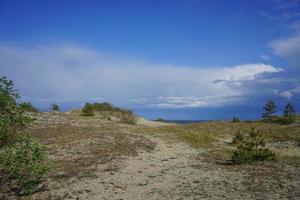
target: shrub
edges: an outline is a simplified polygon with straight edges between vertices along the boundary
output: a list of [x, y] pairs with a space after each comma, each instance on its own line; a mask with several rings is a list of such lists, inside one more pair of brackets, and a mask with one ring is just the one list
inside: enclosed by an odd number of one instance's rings
[[135, 124], [137, 123], [137, 119], [133, 112], [129, 110], [122, 110], [120, 113], [120, 121], [123, 123], [131, 124]]
[[13, 89], [14, 85], [12, 81], [7, 79], [6, 77], [0, 77], [0, 148], [10, 144], [16, 141], [20, 134], [27, 126], [30, 121], [30, 118], [24, 115], [24, 111], [17, 105], [16, 101], [19, 97], [19, 94]]
[[137, 120], [136, 117], [132, 111], [123, 109], [116, 107], [115, 108], [112, 104], [105, 102], [101, 103], [96, 103], [90, 104], [92, 103], [86, 103], [84, 107], [82, 109], [82, 115], [85, 116], [93, 116], [94, 114], [94, 112], [107, 112], [104, 114], [109, 115], [105, 117], [109, 120], [113, 119], [112, 118], [113, 115], [121, 121], [119, 122], [131, 124], [136, 124]]
[[92, 104], [88, 103], [86, 103], [84, 107], [83, 107], [81, 111], [83, 116], [94, 116], [94, 109]]
[[19, 142], [13, 144], [8, 146], [1, 150], [0, 157], [0, 170], [7, 175], [10, 180], [15, 182], [20, 194], [31, 194], [34, 190], [40, 181], [43, 176], [50, 170], [50, 163], [46, 156], [45, 147], [35, 142], [27, 135], [22, 137]]
[[104, 103], [94, 103], [92, 104], [94, 111], [119, 111], [119, 108], [114, 107], [113, 105], [107, 102], [102, 102]]
[[39, 112], [39, 110], [33, 106], [30, 102], [22, 102], [24, 103], [20, 103], [19, 105], [24, 111], [31, 112]]
[[60, 109], [59, 105], [55, 102], [54, 101], [51, 105], [51, 110], [55, 112], [59, 112], [60, 110]]
[[232, 144], [240, 144], [244, 139], [244, 134], [240, 131], [239, 131], [235, 133], [232, 141]]
[[232, 123], [239, 123], [240, 121], [240, 119], [234, 116], [232, 119]]
[[162, 118], [159, 118], [154, 121], [160, 122], [164, 122], [166, 121]]
[[238, 164], [250, 163], [254, 161], [258, 161], [273, 160], [275, 159], [275, 153], [269, 149], [265, 147], [266, 142], [264, 137], [262, 133], [261, 133], [255, 129], [251, 129], [248, 133], [248, 134], [244, 136], [243, 137], [241, 132], [236, 135], [240, 135], [236, 137], [236, 141], [237, 149], [233, 151], [232, 158], [233, 163]]
[[[11, 189], [17, 187], [20, 193], [28, 194], [34, 191], [34, 189], [37, 185], [38, 181], [42, 178], [49, 169], [48, 162], [45, 153], [45, 149], [37, 143], [32, 141], [28, 135], [24, 136], [24, 132], [31, 120], [31, 119], [24, 114], [24, 110], [16, 103], [16, 99], [20, 97], [17, 92], [13, 89], [14, 83], [5, 77], [0, 77], [0, 185], [0, 191], [2, 194]], [[0, 199], [4, 196], [0, 195]]]

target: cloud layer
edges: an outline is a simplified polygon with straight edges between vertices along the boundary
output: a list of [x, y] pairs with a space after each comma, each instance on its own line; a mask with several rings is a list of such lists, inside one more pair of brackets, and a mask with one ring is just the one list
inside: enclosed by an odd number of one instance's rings
[[240, 102], [249, 96], [259, 94], [262, 90], [266, 93], [273, 91], [270, 83], [279, 82], [272, 75], [282, 71], [284, 69], [265, 64], [246, 64], [233, 66], [208, 68], [155, 64], [130, 58], [106, 54], [87, 48], [66, 45], [58, 46], [24, 46], [8, 44], [0, 44], [0, 65], [1, 75], [6, 75], [15, 82], [25, 100], [36, 102], [41, 101], [50, 102], [54, 100], [59, 102], [68, 101], [89, 101], [104, 100], [112, 102], [118, 105], [167, 108], [202, 107], [210, 107], [227, 105]]
[[284, 58], [286, 60], [292, 65], [296, 67], [300, 67], [300, 33], [297, 34], [289, 37], [276, 40], [271, 43], [271, 47], [272, 47], [276, 55], [277, 55]]

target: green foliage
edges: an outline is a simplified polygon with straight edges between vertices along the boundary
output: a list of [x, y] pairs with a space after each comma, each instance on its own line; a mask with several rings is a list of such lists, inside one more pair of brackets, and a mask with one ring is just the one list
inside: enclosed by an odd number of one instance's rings
[[120, 113], [120, 121], [123, 123], [131, 124], [135, 124], [137, 123], [137, 119], [132, 111], [128, 110], [122, 110]]
[[45, 149], [37, 143], [32, 141], [28, 135], [24, 136], [24, 132], [28, 125], [32, 120], [24, 114], [24, 109], [15, 102], [19, 96], [17, 92], [13, 89], [14, 83], [5, 77], [0, 77], [0, 191], [2, 194], [8, 190], [17, 186], [20, 192], [25, 194], [30, 193], [33, 191], [41, 177], [49, 170], [46, 163]]
[[232, 120], [232, 123], [239, 123], [240, 121], [240, 119], [234, 116]]
[[86, 103], [84, 107], [83, 107], [81, 111], [83, 116], [94, 116], [94, 109], [92, 104], [88, 103]]
[[6, 174], [10, 179], [11, 181], [15, 181], [15, 183], [19, 190], [19, 194], [28, 194], [32, 193], [41, 179], [50, 169], [50, 163], [46, 156], [46, 151], [43, 145], [34, 142], [28, 135], [22, 137], [19, 142], [7, 146], [1, 150], [0, 155], [0, 170]]
[[238, 164], [250, 163], [254, 161], [256, 161], [275, 160], [275, 153], [269, 149], [265, 147], [266, 144], [265, 139], [262, 133], [261, 133], [255, 129], [251, 129], [248, 133], [247, 135], [243, 135], [241, 132], [236, 134], [235, 141], [236, 139], [237, 150], [233, 151], [232, 158], [233, 163]]
[[18, 137], [20, 132], [25, 129], [30, 121], [30, 120], [31, 119], [24, 115], [23, 110], [17, 105], [16, 101], [19, 96], [17, 92], [13, 88], [14, 85], [12, 81], [7, 79], [6, 77], [0, 77], [0, 148], [1, 148], [16, 141]]
[[243, 135], [242, 131], [238, 130], [240, 131], [237, 131], [234, 135], [232, 142], [232, 144], [239, 144], [244, 141], [244, 133]]
[[159, 118], [154, 121], [160, 122], [164, 122], [166, 121], [162, 118]]
[[120, 111], [120, 109], [116, 107], [115, 107], [111, 104], [107, 102], [102, 102], [104, 103], [94, 103], [92, 104], [94, 111]]
[[296, 112], [294, 106], [290, 103], [288, 103], [285, 107], [283, 115], [284, 120], [286, 124], [294, 122], [296, 118]]
[[107, 119], [111, 120], [112, 118], [112, 116], [118, 118], [122, 123], [135, 124], [137, 120], [136, 117], [132, 111], [123, 109], [116, 107], [115, 108], [112, 104], [105, 102], [101, 103], [96, 103], [90, 104], [92, 103], [86, 103], [84, 107], [83, 107], [81, 111], [83, 116], [94, 116], [95, 112], [106, 112], [107, 116]]
[[272, 100], [268, 100], [264, 107], [263, 106], [264, 111], [262, 115], [263, 119], [266, 120], [271, 120], [274, 115], [275, 114], [277, 110], [277, 106], [275, 104]]
[[282, 116], [274, 116], [274, 115], [264, 118], [264, 121], [280, 124], [289, 124], [293, 123], [296, 119], [296, 112], [294, 106], [290, 103], [288, 103], [285, 107], [284, 111]]
[[54, 101], [51, 105], [51, 110], [55, 112], [60, 112], [60, 108], [58, 104], [55, 102]]
[[20, 103], [19, 106], [24, 110], [22, 111], [33, 112], [39, 112], [39, 110], [33, 106], [30, 102], [22, 102], [24, 103]]

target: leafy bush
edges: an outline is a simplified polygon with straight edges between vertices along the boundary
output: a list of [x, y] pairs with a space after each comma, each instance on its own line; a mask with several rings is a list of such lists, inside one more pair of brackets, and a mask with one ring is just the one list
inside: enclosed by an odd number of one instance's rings
[[84, 107], [83, 107], [81, 111], [83, 116], [94, 116], [94, 109], [92, 104], [88, 103], [86, 103]]
[[35, 142], [27, 135], [22, 137], [19, 142], [15, 143], [11, 145], [7, 146], [1, 150], [0, 155], [0, 170], [6, 174], [12, 182], [14, 181], [19, 190], [18, 192], [21, 194], [28, 194], [32, 193], [41, 179], [50, 169], [50, 163], [46, 156], [45, 147]]
[[20, 134], [27, 126], [31, 119], [24, 115], [24, 111], [20, 108], [16, 102], [16, 99], [19, 98], [19, 94], [13, 89], [14, 85], [12, 81], [7, 79], [6, 77], [0, 77], [0, 148], [10, 144], [16, 142]]
[[32, 120], [24, 114], [24, 110], [16, 103], [16, 99], [20, 97], [17, 92], [13, 89], [14, 83], [5, 77], [0, 77], [0, 185], [0, 192], [3, 194], [10, 189], [17, 187], [20, 193], [28, 194], [32, 192], [37, 185], [38, 181], [42, 178], [49, 169], [48, 160], [47, 162], [44, 148], [37, 143], [32, 141], [28, 135], [24, 137], [24, 132], [29, 124]]
[[234, 116], [232, 120], [232, 123], [239, 123], [240, 121], [240, 119]]
[[233, 150], [232, 159], [233, 163], [238, 164], [250, 163], [254, 161], [258, 161], [273, 160], [275, 159], [275, 153], [269, 149], [265, 147], [266, 142], [264, 136], [260, 132], [255, 129], [251, 129], [248, 133], [247, 135], [243, 135], [241, 132], [235, 135], [237, 148], [234, 152]]
[[24, 103], [20, 103], [19, 105], [24, 111], [31, 112], [39, 112], [39, 110], [33, 106], [30, 102], [22, 102]]

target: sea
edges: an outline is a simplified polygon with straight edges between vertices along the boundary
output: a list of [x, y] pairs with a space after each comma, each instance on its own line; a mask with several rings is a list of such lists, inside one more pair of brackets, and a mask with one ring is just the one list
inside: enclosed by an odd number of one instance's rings
[[190, 124], [195, 123], [206, 122], [213, 121], [211, 120], [165, 120], [165, 122], [175, 123], [182, 124]]

